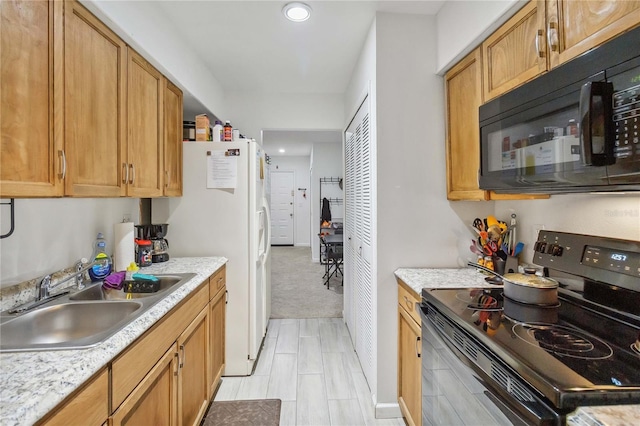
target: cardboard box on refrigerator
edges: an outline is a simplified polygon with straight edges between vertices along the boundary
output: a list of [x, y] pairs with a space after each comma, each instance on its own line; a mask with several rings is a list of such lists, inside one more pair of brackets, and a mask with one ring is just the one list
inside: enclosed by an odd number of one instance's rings
[[210, 123], [209, 119], [206, 114], [201, 114], [196, 116], [196, 141], [206, 141], [210, 140]]

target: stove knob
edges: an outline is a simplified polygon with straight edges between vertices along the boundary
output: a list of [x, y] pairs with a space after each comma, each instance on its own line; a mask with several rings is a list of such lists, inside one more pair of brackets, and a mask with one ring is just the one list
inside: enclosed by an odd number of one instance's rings
[[548, 245], [546, 249], [546, 253], [551, 254], [553, 254], [553, 250], [556, 245], [554, 244], [548, 244]]
[[554, 256], [562, 256], [563, 251], [563, 247], [562, 247], [558, 245], [553, 245], [551, 250], [551, 254]]
[[545, 253], [546, 247], [547, 247], [547, 243], [542, 241], [537, 243], [537, 247], [534, 250], [540, 253]]

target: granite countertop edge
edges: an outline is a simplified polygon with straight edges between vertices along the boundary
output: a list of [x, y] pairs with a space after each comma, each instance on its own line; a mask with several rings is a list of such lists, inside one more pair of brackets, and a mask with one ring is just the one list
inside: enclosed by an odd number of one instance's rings
[[[400, 279], [420, 297], [423, 288], [461, 288], [484, 287], [496, 287], [485, 281], [486, 275], [476, 270], [469, 268], [398, 268], [393, 274]], [[633, 405], [622, 405], [581, 407], [566, 417], [568, 426], [581, 426], [588, 425], [599, 426], [613, 424], [634, 424], [640, 416], [640, 404]]]
[[96, 346], [84, 349], [6, 353], [0, 354], [0, 422], [4, 425], [30, 425], [39, 420], [104, 367], [130, 344], [197, 288], [211, 275], [227, 263], [226, 257], [193, 257], [191, 258], [173, 258], [168, 261], [141, 268], [140, 272], [148, 274], [193, 273], [197, 275], [173, 291], [113, 336]]

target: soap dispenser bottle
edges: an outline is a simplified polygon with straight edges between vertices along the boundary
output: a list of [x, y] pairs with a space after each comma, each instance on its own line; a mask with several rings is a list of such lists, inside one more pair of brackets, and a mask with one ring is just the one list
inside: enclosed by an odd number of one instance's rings
[[107, 277], [111, 273], [112, 263], [110, 256], [106, 252], [106, 242], [102, 233], [98, 233], [94, 245], [94, 250], [92, 259], [95, 263], [88, 271], [92, 282], [100, 281]]

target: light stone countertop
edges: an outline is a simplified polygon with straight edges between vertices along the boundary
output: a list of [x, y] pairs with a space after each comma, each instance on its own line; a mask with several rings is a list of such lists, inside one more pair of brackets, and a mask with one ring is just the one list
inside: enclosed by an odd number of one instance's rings
[[[400, 268], [395, 271], [395, 276], [404, 282], [421, 298], [421, 289], [428, 288], [494, 287], [485, 281], [486, 275], [471, 268], [454, 269], [438, 268]], [[615, 406], [581, 407], [567, 417], [567, 426], [610, 426], [637, 425], [640, 418], [640, 405], [619, 405]]]
[[224, 265], [228, 260], [223, 257], [203, 257], [199, 258], [172, 258], [168, 262], [158, 263], [139, 269], [140, 273], [152, 274], [173, 273], [193, 273], [197, 275], [173, 291], [120, 331], [99, 345], [86, 349], [72, 350], [38, 351], [0, 354], [0, 422], [3, 426], [14, 425], [31, 425], [46, 414], [94, 374], [104, 367], [118, 354], [187, 296], [212, 274]]

